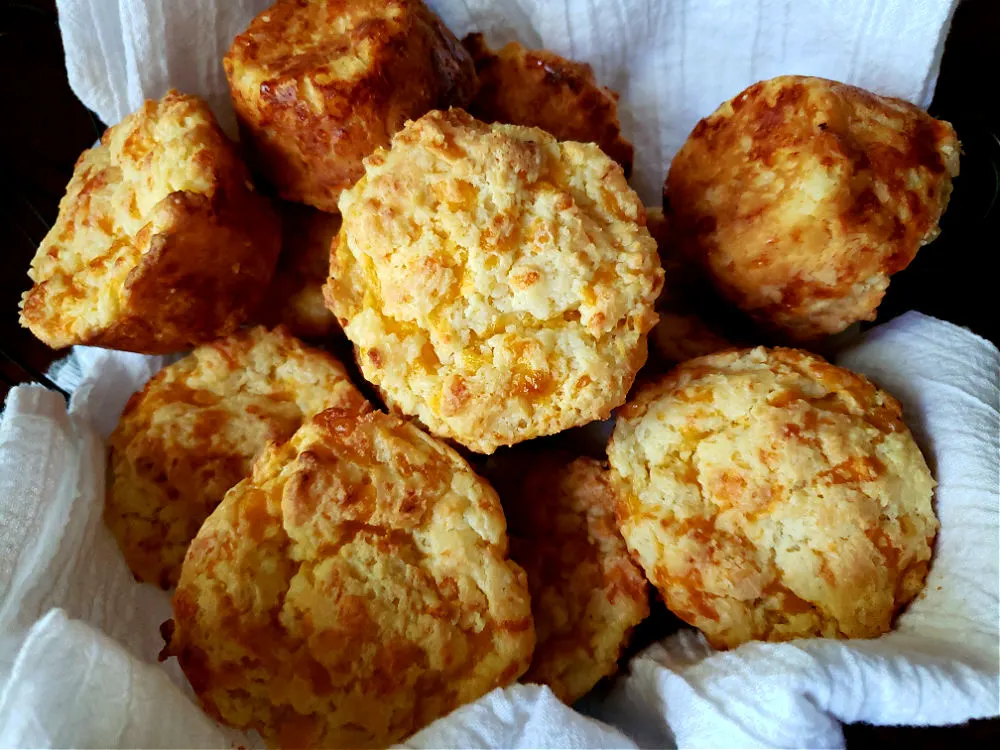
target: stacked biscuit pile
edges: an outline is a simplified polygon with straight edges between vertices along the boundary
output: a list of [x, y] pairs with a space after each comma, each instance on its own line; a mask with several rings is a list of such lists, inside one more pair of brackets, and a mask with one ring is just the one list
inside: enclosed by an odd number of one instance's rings
[[[54, 225], [32, 263], [21, 321], [51, 347], [90, 344], [150, 353], [191, 351], [133, 395], [111, 440], [105, 517], [137, 579], [175, 591], [164, 656], [177, 658], [207, 712], [229, 725], [257, 730], [274, 746], [386, 746], [455, 708], [515, 679], [547, 684], [568, 703], [614, 672], [631, 632], [649, 614], [649, 581], [670, 609], [722, 649], [756, 639], [878, 637], [924, 585], [937, 525], [932, 507], [933, 479], [892, 395], [806, 351], [859, 320], [871, 320], [889, 282], [935, 234], [957, 169], [959, 146], [952, 128], [908, 104], [820, 78], [784, 77], [755, 84], [697, 124], [666, 177], [663, 209], [645, 209], [626, 181], [635, 155], [619, 129], [616, 94], [598, 85], [588, 66], [513, 44], [492, 52], [478, 34], [459, 42], [419, 0], [280, 0], [236, 38], [224, 62], [241, 128], [240, 148], [227, 141], [203, 101], [174, 91], [129, 116], [81, 156]], [[606, 456], [581, 456], [568, 438], [526, 443], [609, 417], [620, 406]], [[353, 372], [327, 351], [353, 351]]]

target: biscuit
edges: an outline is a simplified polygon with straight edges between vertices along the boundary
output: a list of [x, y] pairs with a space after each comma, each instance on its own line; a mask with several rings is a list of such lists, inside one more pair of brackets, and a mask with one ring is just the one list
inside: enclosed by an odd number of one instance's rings
[[229, 489], [248, 474], [253, 461], [269, 441], [284, 441], [309, 417], [325, 409], [355, 407], [366, 402], [348, 378], [341, 364], [325, 353], [303, 345], [280, 328], [272, 332], [257, 327], [195, 349], [190, 355], [160, 371], [143, 389], [132, 396], [111, 438], [105, 519], [136, 578], [168, 589], [175, 586], [185, 552], [201, 525]]
[[340, 331], [336, 319], [324, 304], [322, 288], [328, 275], [331, 246], [340, 226], [340, 217], [297, 204], [281, 203], [279, 209], [282, 219], [282, 248], [273, 278], [260, 304], [255, 317], [258, 322], [268, 326], [284, 325], [293, 335], [305, 338], [323, 338]]
[[282, 198], [335, 213], [339, 194], [363, 173], [362, 159], [382, 145], [411, 118], [417, 118], [432, 109], [466, 105], [476, 91], [475, 70], [470, 56], [446, 27], [420, 0], [314, 0], [306, 4], [295, 0], [280, 0], [253, 19], [246, 31], [236, 37], [223, 62], [243, 137], [256, 167], [272, 182]]
[[496, 52], [489, 49], [481, 33], [466, 35], [462, 42], [473, 57], [480, 88], [467, 110], [480, 120], [541, 128], [561, 140], [595, 143], [609, 156], [623, 166], [626, 177], [630, 175], [633, 158], [633, 145], [622, 137], [618, 115], [618, 93], [598, 85], [588, 64], [568, 60], [547, 50], [529, 50], [512, 41]]
[[800, 637], [871, 638], [890, 630], [894, 615], [923, 588], [938, 524], [931, 504], [935, 481], [902, 418], [898, 401], [863, 378], [800, 350], [757, 348], [710, 355], [683, 363], [662, 380], [643, 389], [620, 413], [607, 453], [619, 490], [617, 522], [629, 548], [674, 613], [701, 630], [715, 648], [731, 648], [751, 640], [782, 641]]
[[648, 585], [642, 571], [631, 559], [614, 520], [614, 496], [604, 467], [596, 460], [532, 451], [512, 466], [501, 461], [492, 474], [507, 517], [511, 558], [526, 571], [537, 640], [531, 665], [521, 682], [547, 684], [564, 703], [571, 704], [588, 692], [602, 678], [616, 672], [618, 659], [634, 627], [649, 615]]
[[341, 197], [342, 228], [332, 255], [326, 299], [354, 346], [361, 370], [394, 409], [417, 417], [434, 433], [481, 452], [607, 417], [623, 400], [646, 356], [646, 334], [657, 319], [652, 306], [663, 282], [654, 242], [645, 228], [645, 211], [617, 165], [592, 144], [559, 142], [539, 129], [481, 123], [462, 111], [431, 112], [396, 135], [390, 151], [380, 150], [366, 160], [366, 175]]
[[647, 227], [657, 244], [660, 261], [664, 271], [664, 287], [655, 305], [659, 320], [649, 334], [649, 345], [664, 365], [672, 366], [677, 363], [725, 349], [733, 346], [723, 331], [725, 326], [720, 324], [717, 305], [714, 310], [707, 309], [715, 300], [697, 266], [682, 254], [672, 239], [668, 222], [660, 208], [647, 208]]
[[721, 293], [765, 327], [789, 340], [808, 341], [839, 332], [858, 320], [872, 320], [892, 275], [908, 266], [921, 246], [934, 239], [951, 191], [951, 179], [958, 174], [960, 146], [953, 128], [905, 101], [875, 95], [860, 88], [818, 78], [785, 76], [755, 84], [698, 123], [672, 163], [664, 190], [672, 222], [686, 252], [704, 266]]
[[43, 240], [28, 272], [34, 284], [21, 301], [21, 324], [54, 349], [79, 343], [154, 354], [179, 351], [235, 330], [254, 309], [273, 271], [280, 244], [278, 221], [266, 200], [254, 192], [245, 169], [203, 100], [171, 91], [162, 100], [146, 102], [142, 108], [105, 132], [99, 145], [81, 154], [60, 206], [56, 222]]
[[507, 558], [505, 522], [496, 493], [455, 452], [402, 419], [382, 413], [331, 409], [311, 419], [283, 445], [272, 445], [254, 466], [252, 475], [234, 487], [204, 525], [189, 550], [173, 601], [174, 621], [166, 654], [176, 656], [208, 713], [235, 727], [257, 729], [272, 747], [386, 747], [462, 704], [517, 679], [529, 664], [535, 639], [524, 572]]

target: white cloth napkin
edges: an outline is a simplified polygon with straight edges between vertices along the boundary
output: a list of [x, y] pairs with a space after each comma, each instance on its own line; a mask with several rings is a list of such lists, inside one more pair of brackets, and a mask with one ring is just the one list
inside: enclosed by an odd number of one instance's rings
[[[874, 641], [805, 640], [783, 644], [749, 644], [727, 653], [715, 653], [692, 631], [677, 633], [635, 657], [607, 694], [587, 696], [579, 706], [589, 717], [561, 705], [547, 688], [520, 685], [496, 691], [438, 721], [408, 740], [406, 748], [638, 747], [841, 747], [840, 721], [865, 721], [877, 724], [949, 724], [999, 713], [1000, 515], [998, 504], [1000, 437], [1000, 351], [964, 329], [912, 312], [872, 331], [838, 357], [838, 363], [864, 373], [895, 394], [938, 479], [936, 509], [942, 525], [926, 590], [901, 618], [894, 632]], [[100, 518], [104, 482], [102, 441], [128, 398], [159, 364], [155, 359], [78, 347], [73, 364], [54, 373], [62, 385], [78, 385], [68, 413], [60, 396], [31, 385], [12, 390], [0, 428], [0, 747], [222, 747], [251, 741], [215, 725], [189, 700], [190, 692], [173, 661], [158, 666], [159, 624], [169, 616], [165, 593], [133, 581]]]
[[[647, 204], [659, 203], [667, 165], [696, 122], [751, 83], [782, 74], [817, 75], [856, 84], [884, 94], [901, 97], [926, 107], [931, 101], [948, 25], [957, 0], [592, 0], [428, 0], [459, 38], [470, 31], [483, 31], [492, 45], [517, 40], [529, 47], [543, 47], [593, 65], [598, 81], [621, 92], [622, 129], [637, 149], [632, 183]], [[57, 0], [70, 83], [80, 99], [107, 123], [116, 123], [148, 97], [160, 97], [172, 86], [205, 96], [230, 132], [235, 133], [221, 58], [233, 39], [253, 15], [270, 5], [272, 0], [185, 0], [166, 4], [160, 0]]]

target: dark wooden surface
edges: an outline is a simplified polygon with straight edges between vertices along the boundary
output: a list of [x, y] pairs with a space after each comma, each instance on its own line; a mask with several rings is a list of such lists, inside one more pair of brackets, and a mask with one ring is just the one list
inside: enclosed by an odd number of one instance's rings
[[[0, 78], [3, 82], [0, 136], [0, 348], [15, 361], [0, 359], [0, 400], [5, 395], [8, 383], [32, 380], [57, 356], [17, 325], [17, 302], [29, 284], [25, 272], [36, 247], [56, 215], [57, 204], [79, 153], [94, 142], [104, 127], [77, 101], [68, 86], [53, 0], [0, 0]], [[957, 11], [947, 46], [932, 113], [955, 124], [965, 149], [961, 173], [938, 240], [921, 250], [911, 267], [894, 278], [880, 312], [881, 322], [912, 308], [964, 325], [998, 344], [1000, 332], [995, 271], [991, 271], [1000, 250], [1000, 199], [997, 195], [1000, 149], [1000, 0], [966, 0]], [[987, 720], [949, 728], [909, 728], [856, 725], [845, 727], [849, 745], [857, 748], [869, 743], [899, 744], [915, 748], [1000, 744], [1000, 720]]]

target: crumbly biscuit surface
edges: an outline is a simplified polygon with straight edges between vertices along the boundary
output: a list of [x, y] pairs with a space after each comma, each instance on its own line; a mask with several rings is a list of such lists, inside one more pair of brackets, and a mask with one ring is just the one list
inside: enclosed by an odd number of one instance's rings
[[672, 163], [664, 191], [675, 225], [689, 254], [703, 263], [722, 292], [761, 323], [793, 340], [809, 340], [840, 331], [859, 320], [872, 320], [893, 274], [909, 265], [919, 248], [937, 236], [939, 219], [948, 203], [952, 177], [957, 175], [960, 149], [954, 129], [903, 100], [881, 97], [855, 87], [818, 78], [785, 76], [755, 84], [698, 123]]
[[252, 476], [232, 489], [191, 545], [173, 602], [175, 615], [168, 651], [177, 657], [207, 711], [233, 726], [258, 729], [272, 747], [385, 747], [453, 709], [515, 679], [527, 668], [535, 641], [524, 571], [508, 560], [504, 517], [496, 494], [454, 451], [397, 417], [363, 410], [322, 412], [282, 445], [271, 446], [255, 465]]
[[322, 289], [328, 275], [331, 246], [340, 226], [340, 217], [300, 205], [286, 203], [280, 207], [282, 219], [282, 249], [274, 275], [256, 313], [257, 320], [268, 326], [283, 325], [294, 335], [306, 338], [321, 338], [340, 330], [334, 314], [325, 306]]
[[490, 50], [481, 34], [475, 33], [464, 37], [463, 44], [473, 56], [479, 81], [478, 92], [468, 108], [471, 114], [485, 121], [542, 128], [561, 141], [566, 140], [595, 143], [609, 156], [622, 165], [626, 177], [630, 175], [633, 158], [633, 145], [622, 137], [618, 115], [618, 94], [609, 89], [599, 86], [589, 65], [569, 60], [547, 50], [530, 50], [513, 41], [495, 52]]
[[379, 151], [367, 160], [366, 175], [340, 199], [343, 225], [333, 254], [326, 298], [353, 343], [362, 372], [381, 390], [390, 406], [417, 417], [435, 433], [482, 452], [605, 417], [622, 401], [646, 355], [646, 335], [656, 320], [652, 307], [663, 281], [654, 243], [646, 229], [643, 207], [627, 185], [620, 167], [591, 144], [559, 143], [541, 130], [482, 123], [458, 110], [430, 113], [398, 133], [389, 151]]
[[436, 107], [464, 106], [475, 92], [475, 70], [467, 51], [421, 0], [311, 0], [280, 0], [253, 19], [246, 31], [237, 36], [223, 61], [243, 136], [258, 168], [268, 177], [283, 198], [335, 213], [339, 194], [363, 173], [362, 159], [382, 145], [411, 118], [415, 118]]
[[248, 475], [253, 462], [269, 441], [284, 441], [309, 417], [327, 408], [360, 406], [365, 401], [349, 379], [341, 364], [325, 353], [305, 346], [281, 329], [271, 331], [258, 327], [195, 349], [190, 355], [160, 371], [143, 389], [132, 396], [111, 438], [105, 519], [136, 578], [168, 589], [176, 585], [185, 551], [201, 525], [231, 487]]
[[618, 509], [619, 524], [628, 546], [675, 614], [701, 629], [715, 647], [734, 647], [751, 639], [784, 640], [799, 637], [876, 637], [889, 629], [894, 615], [922, 589], [938, 524], [931, 505], [934, 482], [920, 451], [902, 420], [898, 402], [865, 379], [798, 350], [758, 348], [710, 355], [682, 364], [661, 381], [646, 387], [621, 411], [607, 454], [622, 491]]
[[632, 561], [616, 525], [614, 515], [615, 498], [605, 468], [594, 459], [532, 453], [523, 455], [514, 466], [499, 464], [496, 481], [508, 522], [512, 559], [523, 567], [528, 577], [537, 642], [530, 669], [522, 676], [522, 682], [547, 684], [560, 699], [570, 705], [585, 694], [602, 678], [615, 673], [618, 659], [633, 628], [649, 614], [648, 585], [642, 570]]
[[173, 91], [160, 100], [150, 102], [105, 133], [100, 144], [80, 155], [57, 218], [33, 260], [28, 274], [35, 284], [22, 301], [21, 323], [52, 347], [89, 344], [153, 353], [178, 351], [232, 331], [247, 317], [269, 280], [279, 248], [278, 223], [266, 200], [254, 193], [246, 171], [203, 100]]

